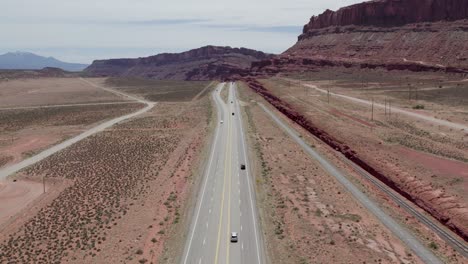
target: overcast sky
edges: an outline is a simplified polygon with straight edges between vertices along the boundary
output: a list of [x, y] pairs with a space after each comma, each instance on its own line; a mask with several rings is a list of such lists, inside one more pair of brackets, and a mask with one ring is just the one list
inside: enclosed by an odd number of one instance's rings
[[251, 48], [273, 53], [280, 53], [294, 44], [303, 27], [313, 15], [317, 15], [327, 9], [335, 10], [341, 7], [360, 2], [363, 0], [173, 0], [12, 0], [0, 0], [0, 53], [12, 51], [28, 51], [72, 62], [90, 63], [95, 59], [147, 56], [163, 52], [179, 52], [207, 45], [216, 45]]

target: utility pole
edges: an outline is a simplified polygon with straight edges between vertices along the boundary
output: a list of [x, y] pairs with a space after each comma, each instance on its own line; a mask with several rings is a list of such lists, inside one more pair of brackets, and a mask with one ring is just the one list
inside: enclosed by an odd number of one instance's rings
[[46, 191], [45, 180], [45, 176], [42, 177], [43, 185], [43, 193], [47, 192]]
[[373, 113], [374, 109], [374, 99], [372, 96], [372, 100], [371, 115], [371, 119], [373, 122], [373, 117], [374, 117]]
[[328, 88], [327, 90], [327, 97], [328, 105], [330, 102], [330, 92]]
[[408, 100], [411, 101], [411, 87], [409, 83], [408, 84]]
[[385, 115], [386, 117], [387, 115], [387, 100], [385, 97], [384, 102], [384, 108], [385, 110], [384, 109]]
[[391, 117], [391, 102], [389, 99], [389, 117]]

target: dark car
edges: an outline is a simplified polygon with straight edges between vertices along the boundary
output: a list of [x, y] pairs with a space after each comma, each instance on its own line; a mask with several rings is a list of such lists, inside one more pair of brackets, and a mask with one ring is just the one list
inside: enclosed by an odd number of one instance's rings
[[233, 116], [236, 114], [232, 113]]
[[245, 164], [241, 164], [241, 167], [240, 165], [241, 170], [245, 170], [246, 167]]

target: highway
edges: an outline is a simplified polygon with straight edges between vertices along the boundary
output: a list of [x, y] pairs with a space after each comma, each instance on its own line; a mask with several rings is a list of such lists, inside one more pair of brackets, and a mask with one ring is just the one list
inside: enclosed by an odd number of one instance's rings
[[[257, 214], [255, 204], [255, 194], [253, 190], [253, 182], [249, 171], [250, 167], [246, 153], [246, 145], [239, 104], [236, 96], [237, 88], [234, 83], [221, 83], [212, 95], [217, 111], [217, 124], [210, 154], [202, 180], [201, 188], [198, 197], [182, 258], [180, 262], [184, 264], [227, 263], [264, 263], [265, 259], [261, 236], [257, 219]], [[224, 102], [220, 94], [223, 89], [229, 89], [228, 102]], [[231, 232], [238, 232], [238, 242], [233, 244], [230, 240]], [[247, 165], [245, 170], [240, 170], [241, 164]]]
[[438, 264], [443, 262], [427, 248], [407, 229], [401, 225], [386, 213], [373, 201], [350, 181], [340, 170], [324, 157], [305, 142], [296, 131], [291, 128], [262, 103], [258, 103], [261, 108], [265, 111], [278, 126], [282, 129], [312, 158], [318, 161], [324, 170], [328, 172], [329, 175], [337, 179], [353, 196], [360, 203], [369, 211], [397, 237], [402, 241], [425, 263], [429, 263]]

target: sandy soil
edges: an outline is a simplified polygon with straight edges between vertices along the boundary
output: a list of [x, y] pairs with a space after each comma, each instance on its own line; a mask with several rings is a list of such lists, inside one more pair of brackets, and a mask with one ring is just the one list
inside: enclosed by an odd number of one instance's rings
[[24, 262], [98, 263], [161, 262], [173, 263], [178, 254], [171, 245], [178, 245], [182, 252], [185, 228], [186, 201], [191, 195], [194, 179], [192, 174], [206, 135], [210, 110], [208, 97], [204, 95], [200, 100], [188, 103], [160, 103], [151, 111], [135, 119], [120, 124], [110, 129], [82, 141], [23, 171], [26, 176], [36, 180], [45, 176], [46, 182], [65, 181], [70, 183], [57, 196], [46, 203], [38, 204], [36, 213], [26, 218], [19, 218], [3, 230], [8, 230], [0, 239], [1, 263], [6, 260]]
[[[270, 120], [255, 103], [245, 100], [246, 119], [248, 123], [249, 139], [252, 153], [259, 160], [253, 164], [257, 173], [256, 186], [262, 226], [269, 257], [269, 263], [349, 263], [352, 258], [352, 263], [421, 263], [419, 259], [412, 255], [401, 242], [396, 238], [377, 220], [354, 200], [334, 178], [330, 176], [313, 160], [308, 156]], [[262, 100], [244, 87], [241, 91], [242, 98]], [[323, 151], [327, 149], [321, 143], [309, 138], [314, 146]]]
[[207, 89], [212, 83], [207, 81], [186, 81], [164, 80], [133, 78], [127, 78], [123, 77], [121, 78], [110, 78], [105, 80], [101, 79], [101, 86], [108, 86], [118, 90], [150, 101], [167, 102], [173, 102], [190, 101], [198, 98], [202, 95], [206, 95]]
[[[7, 82], [0, 82], [0, 107], [32, 106], [41, 105], [67, 104], [80, 103], [100, 102], [121, 101], [127, 101], [120, 97], [94, 87], [82, 81], [78, 78], [42, 78], [40, 79], [26, 79], [14, 80]], [[98, 81], [101, 79], [95, 79]]]
[[24, 181], [10, 181], [6, 182], [0, 182], [0, 226], [5, 223], [8, 219], [16, 214], [43, 193], [43, 186], [41, 183]]

